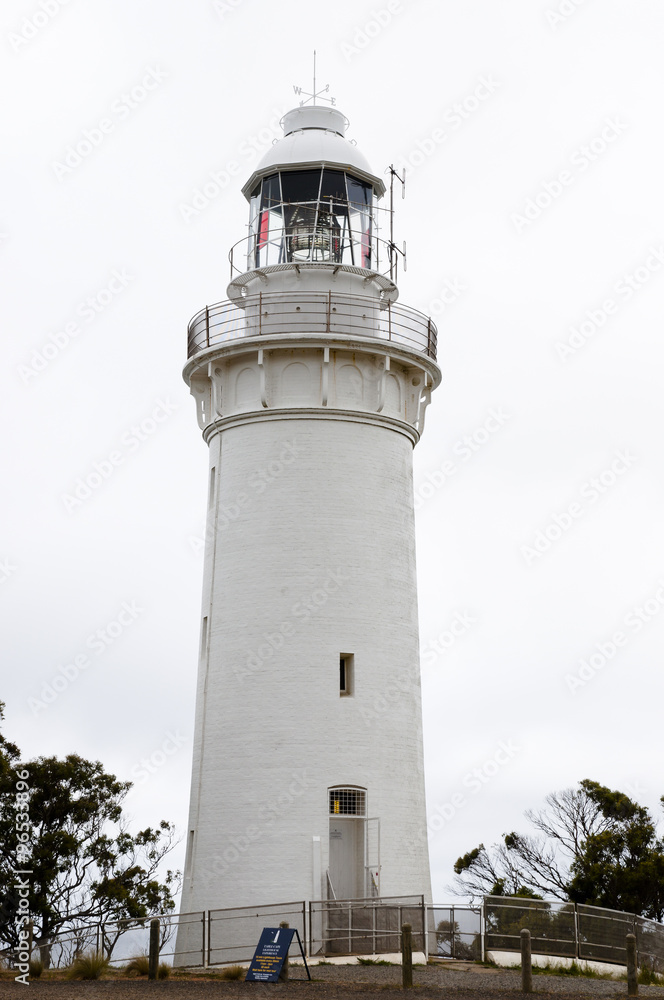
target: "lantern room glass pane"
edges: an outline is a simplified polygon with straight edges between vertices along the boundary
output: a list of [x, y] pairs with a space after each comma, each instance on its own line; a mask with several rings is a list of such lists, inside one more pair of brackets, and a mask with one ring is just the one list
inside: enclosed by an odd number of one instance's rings
[[320, 195], [321, 201], [329, 202], [330, 200], [340, 204], [334, 208], [347, 207], [346, 178], [344, 172], [328, 169], [324, 169], [322, 178]]
[[319, 195], [321, 168], [315, 170], [297, 171], [286, 171], [282, 173], [282, 191], [284, 203], [290, 203], [317, 202]]

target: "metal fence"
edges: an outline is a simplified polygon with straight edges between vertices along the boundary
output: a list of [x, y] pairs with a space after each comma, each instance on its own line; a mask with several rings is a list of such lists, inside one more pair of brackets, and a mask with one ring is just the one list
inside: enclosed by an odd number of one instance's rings
[[542, 955], [626, 965], [626, 933], [635, 933], [637, 940], [637, 958], [639, 966], [646, 966], [657, 972], [664, 972], [664, 924], [629, 913], [580, 904], [542, 901], [503, 897], [486, 897], [484, 902], [485, 951], [520, 951], [520, 930], [527, 927], [530, 931], [533, 953]]
[[[479, 960], [499, 951], [519, 953], [521, 928], [530, 929], [533, 954], [626, 965], [625, 935], [636, 933], [638, 965], [664, 974], [664, 925], [640, 916], [586, 905], [505, 897], [485, 897], [481, 906], [428, 905], [422, 896], [343, 900], [301, 901], [164, 916], [160, 917], [160, 959], [179, 967], [199, 967], [251, 961], [262, 929], [286, 921], [297, 930], [310, 957], [393, 954], [399, 952], [402, 923], [410, 923], [413, 930], [413, 950], [424, 952], [429, 958]], [[51, 968], [65, 968], [82, 952], [103, 951], [117, 967], [148, 951], [150, 917], [139, 920], [86, 924], [67, 929], [34, 949]], [[16, 958], [9, 949], [1, 955], [12, 965]], [[298, 953], [296, 941], [292, 951], [294, 959]]]
[[372, 955], [398, 952], [400, 948], [401, 928], [403, 923], [410, 923], [412, 928], [412, 946], [414, 951], [426, 951], [427, 924], [426, 907], [423, 896], [316, 901], [309, 904], [309, 955], [327, 956]]
[[247, 337], [269, 336], [284, 333], [286, 323], [288, 333], [306, 335], [324, 334], [336, 337], [369, 337], [394, 342], [436, 360], [437, 328], [431, 318], [408, 306], [387, 304], [382, 308], [376, 299], [365, 296], [330, 292], [267, 292], [246, 296], [241, 307], [228, 300], [208, 306], [193, 317], [188, 326], [188, 358], [207, 348]]
[[[149, 952], [149, 918], [79, 924], [55, 935], [50, 939], [33, 945], [33, 953], [40, 956], [46, 967], [60, 969], [70, 966], [78, 955], [88, 952], [103, 952], [114, 966], [124, 965], [133, 958]], [[199, 966], [203, 964], [203, 948], [205, 924], [205, 912], [160, 915], [160, 958], [168, 964], [176, 964], [182, 967]], [[181, 948], [176, 960], [176, 939], [181, 942], [184, 937], [188, 942], [187, 947]], [[13, 963], [13, 955], [10, 951], [5, 953], [8, 960]]]
[[428, 906], [428, 956], [432, 957], [481, 961], [483, 957], [483, 930], [482, 907], [453, 906]]
[[[289, 926], [297, 929], [304, 947], [306, 940], [307, 918], [307, 901], [299, 901], [272, 905], [212, 910], [208, 911], [207, 958], [207, 965], [215, 965], [233, 962], [249, 962], [252, 958], [262, 931], [264, 927], [277, 927], [283, 921], [288, 922]], [[299, 954], [299, 948], [295, 937], [291, 946], [292, 955]]]

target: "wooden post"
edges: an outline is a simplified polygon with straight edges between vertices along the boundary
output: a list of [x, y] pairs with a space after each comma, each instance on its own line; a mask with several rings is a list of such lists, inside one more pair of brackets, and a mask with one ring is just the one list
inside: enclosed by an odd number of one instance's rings
[[521, 960], [522, 982], [522, 992], [532, 992], [532, 973], [531, 950], [531, 938], [530, 931], [525, 928], [520, 931], [521, 943]]
[[633, 997], [638, 995], [637, 962], [636, 936], [632, 933], [628, 933], [626, 936], [628, 996]]
[[402, 963], [402, 984], [403, 988], [409, 988], [413, 986], [412, 962], [412, 928], [410, 923], [404, 923], [402, 926], [401, 945]]
[[148, 979], [153, 980], [157, 979], [159, 959], [159, 919], [153, 918], [150, 922], [149, 955], [149, 964]]
[[[282, 969], [282, 970], [279, 976], [279, 982], [284, 982], [289, 980], [289, 957], [287, 953]], [[278, 925], [283, 928], [289, 928], [289, 922], [283, 921]]]

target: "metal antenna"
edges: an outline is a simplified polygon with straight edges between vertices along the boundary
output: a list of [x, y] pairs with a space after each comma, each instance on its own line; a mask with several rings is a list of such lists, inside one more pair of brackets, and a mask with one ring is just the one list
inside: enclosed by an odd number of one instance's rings
[[329, 83], [322, 89], [318, 93], [316, 87], [316, 49], [313, 52], [313, 91], [310, 93], [303, 91], [301, 87], [294, 85], [293, 89], [296, 95], [301, 95], [307, 99], [299, 101], [300, 106], [307, 105], [311, 100], [316, 107], [317, 98], [328, 102], [332, 105], [336, 105], [336, 98], [323, 96], [329, 92]]
[[406, 170], [404, 167], [401, 177], [397, 172], [392, 163], [388, 169], [390, 176], [390, 240], [388, 245], [388, 249], [390, 261], [390, 279], [395, 281], [398, 269], [398, 255], [402, 254], [404, 265], [404, 273], [407, 269], [406, 252], [406, 242], [403, 243], [403, 249], [398, 248], [394, 242], [394, 177], [402, 184], [402, 199], [405, 199], [405, 188]]

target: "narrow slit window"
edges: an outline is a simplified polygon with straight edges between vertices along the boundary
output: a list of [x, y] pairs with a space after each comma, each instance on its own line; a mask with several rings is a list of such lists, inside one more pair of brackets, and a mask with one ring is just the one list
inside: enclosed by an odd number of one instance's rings
[[186, 874], [190, 876], [192, 871], [193, 865], [193, 855], [194, 841], [195, 831], [190, 829], [189, 835], [189, 839], [187, 855], [187, 870]]
[[339, 690], [340, 696], [350, 696], [353, 692], [354, 654], [341, 653], [339, 660]]
[[208, 617], [206, 616], [202, 620], [200, 655], [202, 659], [205, 656], [207, 644], [207, 639]]
[[213, 466], [210, 471], [209, 488], [208, 506], [209, 508], [213, 507], [215, 492], [216, 468]]

